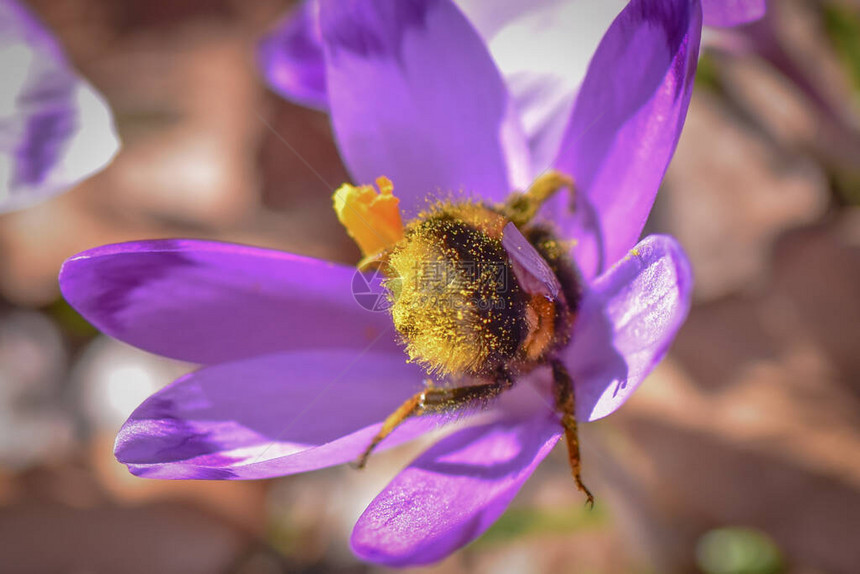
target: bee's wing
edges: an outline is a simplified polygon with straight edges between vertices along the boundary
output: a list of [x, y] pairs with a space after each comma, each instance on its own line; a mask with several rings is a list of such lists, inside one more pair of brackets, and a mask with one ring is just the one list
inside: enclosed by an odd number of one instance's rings
[[555, 274], [546, 261], [530, 243], [513, 223], [508, 223], [503, 230], [502, 243], [510, 258], [513, 271], [520, 285], [529, 293], [533, 295], [542, 295], [552, 300], [560, 300], [561, 286]]

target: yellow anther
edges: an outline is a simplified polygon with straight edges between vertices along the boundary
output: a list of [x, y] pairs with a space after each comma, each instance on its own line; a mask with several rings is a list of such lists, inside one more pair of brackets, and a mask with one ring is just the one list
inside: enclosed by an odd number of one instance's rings
[[339, 220], [344, 226], [349, 234], [357, 243], [365, 257], [370, 257], [391, 247], [403, 238], [404, 230], [398, 205], [400, 200], [393, 195], [393, 184], [388, 178], [381, 176], [376, 181], [379, 192], [372, 185], [355, 186], [345, 183], [333, 194], [333, 204]]

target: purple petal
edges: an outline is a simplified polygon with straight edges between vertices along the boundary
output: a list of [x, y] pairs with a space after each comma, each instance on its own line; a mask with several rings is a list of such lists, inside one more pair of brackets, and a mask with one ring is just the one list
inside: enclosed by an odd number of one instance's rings
[[[577, 183], [580, 204], [587, 207], [577, 211], [577, 216], [564, 224], [576, 240], [575, 257], [586, 278], [600, 273], [626, 253], [639, 237], [679, 137], [689, 102], [701, 34], [701, 11], [697, 0], [633, 0], [611, 26], [594, 56], [579, 94], [555, 164], [556, 169], [573, 175]], [[557, 217], [562, 218], [564, 209], [556, 203]]]
[[262, 39], [258, 48], [258, 61], [271, 88], [285, 98], [299, 104], [324, 110], [328, 107], [326, 88], [325, 64], [318, 18], [318, 6], [315, 1], [307, 0], [293, 9], [278, 25], [275, 30]]
[[320, 22], [325, 48], [329, 97], [332, 121], [341, 152], [356, 182], [367, 183], [382, 175], [389, 176], [398, 191], [405, 214], [412, 217], [424, 206], [424, 199], [430, 195], [474, 193], [492, 201], [501, 201], [513, 187], [524, 187], [528, 182], [528, 150], [505, 85], [480, 37], [451, 0], [324, 0], [320, 5]]
[[[530, 2], [511, 0], [488, 2], [484, 0], [456, 0], [457, 6], [462, 10], [484, 40], [504, 78], [524, 128], [532, 158], [532, 176], [547, 168], [555, 157], [576, 92], [584, 77], [589, 61], [605, 31], [626, 3], [622, 0], [606, 0], [598, 2], [559, 0], [537, 0]], [[316, 2], [307, 0], [291, 13], [260, 44], [259, 58], [267, 80], [274, 90], [289, 100], [320, 109], [328, 108], [323, 50], [318, 24]]]
[[681, 248], [673, 238], [655, 235], [645, 238], [628, 255], [595, 281], [586, 292], [565, 359], [574, 380], [576, 391], [577, 417], [583, 421], [592, 421], [611, 414], [627, 400], [665, 354], [688, 313], [691, 301], [692, 277], [688, 261]]
[[524, 483], [560, 438], [561, 428], [557, 418], [549, 414], [520, 422], [501, 422], [464, 429], [444, 439], [417, 459], [396, 477], [365, 511], [356, 524], [351, 541], [353, 550], [361, 559], [393, 566], [424, 564], [439, 560], [478, 537], [501, 515]]
[[766, 0], [701, 0], [705, 25], [716, 27], [730, 27], [748, 23], [760, 19], [766, 13]]
[[25, 206], [66, 190], [71, 186], [105, 167], [112, 159], [119, 147], [110, 111], [102, 97], [70, 68], [57, 42], [26, 9], [14, 2], [7, 0], [0, 3], [0, 67], [3, 71], [2, 89], [0, 93], [0, 213]]
[[[115, 454], [134, 474], [151, 478], [182, 479], [255, 479], [308, 471], [357, 459], [381, 427], [377, 424], [397, 408], [407, 397], [421, 389], [422, 370], [390, 355], [342, 351], [278, 354], [208, 367], [175, 381], [146, 400], [130, 417], [118, 434]], [[388, 448], [426, 432], [438, 422], [431, 417], [422, 417], [405, 422], [379, 448]]]
[[60, 274], [60, 287], [68, 302], [104, 333], [148, 351], [173, 358], [200, 363], [218, 363], [286, 350], [338, 347], [360, 351], [367, 349], [404, 356], [395, 343], [391, 320], [387, 313], [367, 311], [355, 301], [351, 290], [355, 269], [281, 252], [231, 244], [191, 240], [159, 240], [104, 246], [76, 255], [65, 262]]
[[626, 0], [577, 1], [565, 0], [537, 0], [525, 2], [521, 0], [456, 0], [458, 4], [485, 40], [496, 63], [504, 77], [524, 127], [532, 157], [532, 177], [550, 167], [557, 154], [559, 144], [572, 108], [574, 97], [584, 77], [589, 63], [603, 35], [625, 4]]

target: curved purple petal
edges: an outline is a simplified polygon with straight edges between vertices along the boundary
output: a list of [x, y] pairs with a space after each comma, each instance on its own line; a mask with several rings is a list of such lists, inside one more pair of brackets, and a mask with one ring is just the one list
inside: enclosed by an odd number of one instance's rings
[[[532, 160], [530, 173], [532, 177], [549, 166], [554, 158], [578, 88], [581, 83], [592, 55], [604, 33], [625, 4], [626, 0], [606, 0], [599, 2], [560, 0], [537, 0], [530, 2], [515, 0], [488, 2], [484, 0], [454, 0], [484, 40], [504, 78], [525, 131]], [[273, 89], [289, 100], [320, 109], [328, 109], [324, 59], [316, 0], [307, 0], [285, 17], [275, 30], [263, 39], [258, 50], [260, 63], [268, 82]]]
[[[177, 479], [255, 479], [302, 472], [355, 460], [364, 451], [380, 428], [380, 422], [422, 386], [422, 370], [388, 354], [330, 351], [271, 355], [204, 368], [178, 380], [153, 395], [134, 411], [117, 436], [115, 455], [132, 473], [150, 478]], [[425, 432], [438, 423], [431, 416], [408, 420], [379, 446], [386, 449]]]
[[362, 559], [391, 566], [426, 564], [439, 560], [478, 537], [501, 515], [524, 483], [560, 438], [561, 427], [555, 415], [547, 414], [519, 422], [505, 421], [464, 429], [446, 438], [423, 454], [397, 476], [363, 513], [355, 526], [351, 540], [352, 550]]
[[554, 167], [574, 176], [582, 203], [593, 209], [579, 209], [574, 217], [565, 217], [566, 208], [555, 202], [556, 215], [567, 229], [567, 234], [576, 239], [575, 258], [585, 276], [590, 278], [606, 269], [627, 252], [639, 237], [679, 137], [689, 103], [701, 34], [701, 12], [698, 0], [632, 0], [611, 26], [594, 55], [574, 107]]
[[547, 169], [556, 157], [560, 141], [570, 114], [575, 95], [585, 76], [588, 65], [602, 37], [614, 19], [626, 4], [626, 0], [535, 0], [525, 2], [521, 0], [456, 0], [458, 4], [485, 40], [506, 82], [525, 130], [532, 158], [532, 178]]
[[479, 35], [450, 0], [325, 0], [320, 3], [320, 23], [325, 49], [329, 98], [333, 125], [343, 158], [357, 183], [369, 183], [382, 174], [392, 179], [406, 217], [413, 216], [424, 207], [427, 196], [473, 193], [491, 201], [501, 201], [513, 187], [524, 187], [528, 182], [528, 152], [519, 122], [502, 79]]
[[258, 47], [258, 60], [268, 83], [273, 90], [285, 98], [299, 104], [323, 110], [328, 108], [324, 59], [321, 34], [319, 28], [317, 2], [310, 0], [305, 0], [286, 15], [272, 32], [263, 38]]
[[191, 240], [156, 240], [104, 246], [78, 254], [65, 262], [60, 273], [60, 287], [67, 301], [95, 326], [108, 335], [148, 351], [181, 360], [206, 364], [230, 361], [279, 351], [318, 348], [371, 349], [404, 357], [395, 342], [390, 316], [386, 313], [365, 310], [352, 296], [355, 269], [282, 252], [232, 244]]
[[104, 99], [85, 81], [77, 76], [69, 66], [58, 43], [27, 10], [15, 2], [7, 0], [0, 3], [0, 69], [4, 70], [0, 94], [0, 213], [25, 206], [64, 191], [81, 180], [104, 168], [112, 159], [119, 147], [110, 111]]
[[766, 0], [702, 0], [702, 8], [705, 26], [718, 27], [731, 27], [752, 22], [763, 17], [766, 11]]
[[623, 404], [664, 356], [689, 311], [692, 291], [692, 277], [688, 260], [677, 242], [672, 237], [655, 235], [645, 238], [628, 255], [595, 281], [586, 293], [574, 329], [571, 343], [565, 353], [565, 360], [573, 378], [576, 391], [577, 418], [582, 421], [592, 421], [609, 415]]

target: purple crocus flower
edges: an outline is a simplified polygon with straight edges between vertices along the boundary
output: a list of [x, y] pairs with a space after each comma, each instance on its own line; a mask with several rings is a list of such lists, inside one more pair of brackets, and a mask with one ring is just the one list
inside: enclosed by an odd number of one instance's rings
[[23, 207], [66, 190], [71, 186], [105, 167], [117, 152], [119, 143], [114, 130], [111, 112], [101, 95], [71, 69], [58, 43], [33, 15], [14, 0], [0, 0], [0, 70], [2, 77], [0, 88], [0, 213]]
[[[568, 343], [558, 354], [575, 382], [576, 416], [581, 423], [611, 414], [630, 396], [665, 353], [689, 310], [691, 287], [690, 267], [678, 244], [667, 236], [651, 236], [635, 245], [676, 144], [689, 101], [703, 15], [698, 0], [633, 0], [616, 17], [598, 44], [562, 128], [526, 130], [525, 101], [513, 95], [484, 40], [452, 0], [322, 0], [318, 16], [325, 98], [340, 150], [356, 182], [367, 182], [384, 173], [398, 189], [401, 212], [408, 221], [430, 202], [440, 199], [501, 204], [512, 189], [523, 189], [548, 166], [575, 177], [577, 209], [571, 213], [563, 195], [544, 204], [538, 216], [551, 223], [559, 237], [575, 241], [571, 254], [581, 274], [582, 297]], [[60, 273], [60, 285], [67, 300], [105, 333], [150, 352], [205, 365], [154, 394], [133, 413], [117, 437], [116, 457], [138, 476], [173, 479], [256, 479], [307, 471], [358, 459], [380, 428], [383, 420], [423, 386], [425, 370], [405, 360], [389, 315], [364, 310], [351, 295], [354, 268], [260, 248], [193, 240], [159, 240], [99, 247], [68, 259]], [[477, 537], [499, 516], [563, 432], [549, 394], [547, 368], [540, 366], [527, 374], [465, 427], [451, 433], [411, 463], [375, 498], [356, 524], [351, 545], [360, 558], [393, 566], [437, 561]], [[409, 418], [379, 446], [386, 449], [435, 428], [439, 422], [426, 417]], [[519, 261], [540, 276], [542, 265]], [[514, 230], [510, 243], [516, 246], [523, 236]]]

